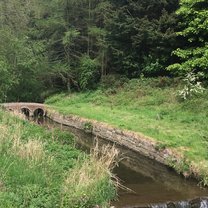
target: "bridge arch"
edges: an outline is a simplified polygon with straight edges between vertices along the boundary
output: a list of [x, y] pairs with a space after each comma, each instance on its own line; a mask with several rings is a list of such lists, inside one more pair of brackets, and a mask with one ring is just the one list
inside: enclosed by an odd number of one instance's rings
[[18, 112], [16, 113], [21, 113], [27, 116], [46, 116], [47, 112], [46, 106], [44, 104], [38, 103], [2, 103], [4, 104], [0, 104], [0, 108], [2, 106], [4, 108], [9, 111]]
[[45, 113], [44, 109], [40, 108], [38, 108], [34, 110], [33, 115], [34, 117], [38, 117], [41, 116], [41, 117], [45, 115]]
[[21, 110], [21, 113], [28, 117], [31, 116], [31, 110], [27, 107], [23, 106], [25, 107], [21, 107], [20, 112]]

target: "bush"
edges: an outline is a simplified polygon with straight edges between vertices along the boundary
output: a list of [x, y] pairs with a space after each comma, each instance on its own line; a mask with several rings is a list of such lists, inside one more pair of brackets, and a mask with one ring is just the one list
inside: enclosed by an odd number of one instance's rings
[[99, 65], [97, 61], [98, 60], [92, 59], [88, 56], [83, 56], [80, 61], [80, 66], [79, 70], [80, 70], [79, 82], [81, 89], [85, 90], [87, 89], [91, 89], [95, 88], [96, 85], [100, 79], [99, 66]]
[[186, 75], [186, 76], [183, 80], [185, 84], [182, 90], [179, 90], [178, 93], [179, 97], [183, 99], [184, 100], [185, 100], [191, 97], [196, 94], [199, 94], [204, 92], [205, 88], [203, 88], [200, 81], [199, 80], [201, 76], [202, 78], [203, 74], [201, 73], [195, 74], [191, 72]]

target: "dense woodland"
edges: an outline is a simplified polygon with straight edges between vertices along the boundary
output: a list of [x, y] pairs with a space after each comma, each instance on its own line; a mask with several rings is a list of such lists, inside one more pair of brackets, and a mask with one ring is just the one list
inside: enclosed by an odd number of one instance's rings
[[1, 102], [16, 101], [42, 101], [50, 94], [61, 91], [82, 91], [96, 88], [99, 82], [111, 74], [115, 74], [120, 78], [133, 78], [167, 76], [171, 77], [178, 76], [184, 77], [189, 71], [203, 80], [207, 80], [208, 74], [208, 0], [161, 0], [0, 0], [0, 98]]

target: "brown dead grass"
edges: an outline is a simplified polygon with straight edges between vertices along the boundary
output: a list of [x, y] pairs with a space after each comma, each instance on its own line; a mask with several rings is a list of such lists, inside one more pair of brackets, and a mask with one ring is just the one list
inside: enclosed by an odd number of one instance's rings
[[91, 151], [89, 159], [84, 162], [81, 167], [76, 168], [71, 172], [69, 174], [66, 178], [64, 185], [64, 190], [67, 191], [68, 189], [68, 185], [75, 184], [77, 184], [77, 187], [88, 186], [94, 182], [96, 178], [104, 177], [107, 175], [111, 177], [115, 178], [111, 173], [112, 168], [116, 165], [116, 162], [118, 158], [119, 152], [114, 146], [102, 146], [100, 150], [97, 144], [99, 143], [97, 143], [94, 149]]
[[[119, 153], [118, 149], [109, 145], [109, 146], [98, 147], [97, 143], [95, 147], [91, 152], [89, 157], [84, 160], [84, 162], [80, 162], [76, 167], [67, 174], [62, 187], [63, 192], [62, 193], [62, 204], [68, 205], [66, 206], [71, 208], [70, 205], [74, 203], [74, 199], [76, 199], [79, 207], [79, 199], [83, 200], [87, 203], [89, 202], [87, 196], [94, 196], [95, 194], [102, 195], [102, 190], [110, 189], [107, 187], [98, 187], [98, 184], [107, 184], [111, 180], [111, 189], [113, 185], [117, 189], [120, 185], [118, 179], [111, 172], [112, 168], [117, 164]], [[100, 192], [100, 194], [97, 193]]]
[[12, 149], [14, 153], [18, 156], [23, 159], [30, 160], [37, 162], [43, 159], [45, 155], [44, 150], [44, 146], [42, 142], [37, 140], [30, 140], [26, 143], [22, 143], [20, 140], [20, 138], [16, 138], [13, 143], [13, 145]]

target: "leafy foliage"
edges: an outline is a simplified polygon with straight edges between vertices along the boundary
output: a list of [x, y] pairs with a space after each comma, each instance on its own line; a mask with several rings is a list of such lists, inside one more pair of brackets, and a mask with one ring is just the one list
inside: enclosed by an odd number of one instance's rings
[[190, 72], [186, 76], [183, 80], [185, 84], [183, 88], [183, 89], [178, 91], [178, 95], [183, 99], [185, 100], [189, 98], [195, 94], [199, 94], [204, 92], [205, 90], [205, 88], [203, 88], [200, 81], [199, 80], [205, 75], [202, 73], [195, 74]]
[[176, 12], [181, 18], [182, 22], [180, 23], [181, 31], [177, 35], [184, 38], [186, 42], [183, 48], [179, 48], [172, 53], [180, 58], [181, 62], [173, 64], [168, 67], [169, 70], [175, 70], [176, 73], [183, 74], [189, 72], [199, 72], [199, 71], [204, 73], [206, 77], [208, 76], [207, 72], [208, 66], [208, 9], [207, 5], [206, 0], [181, 0], [180, 5], [180, 9]]
[[99, 80], [99, 75], [98, 66], [99, 66], [96, 60], [93, 60], [88, 57], [89, 56], [83, 56], [81, 60], [80, 61], [80, 77], [79, 82], [82, 90], [83, 89], [89, 89], [96, 85], [96, 80]]

